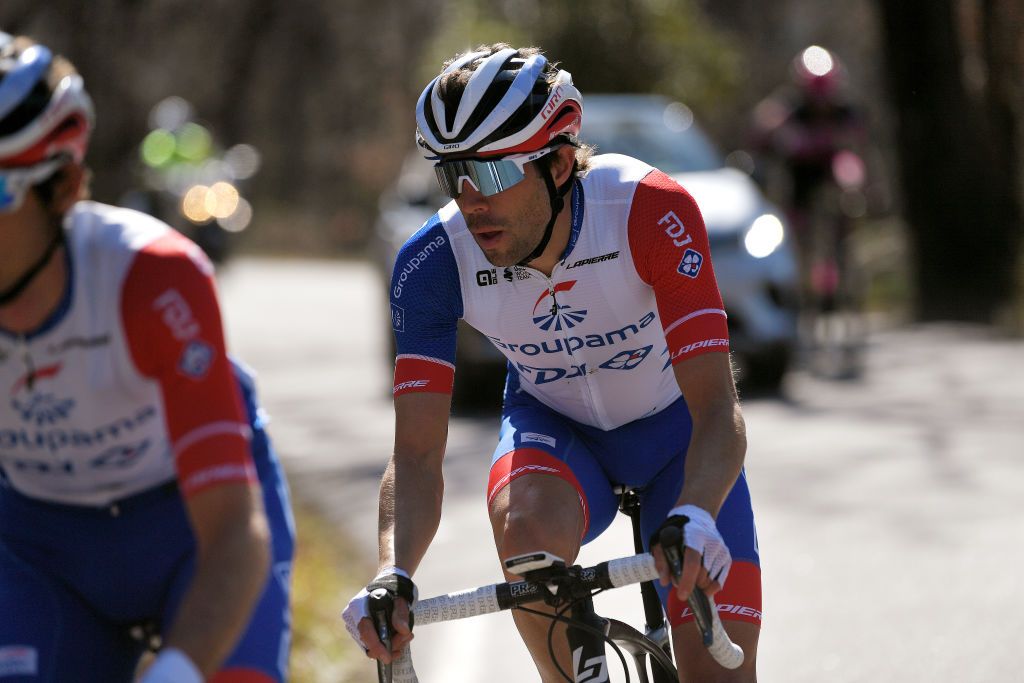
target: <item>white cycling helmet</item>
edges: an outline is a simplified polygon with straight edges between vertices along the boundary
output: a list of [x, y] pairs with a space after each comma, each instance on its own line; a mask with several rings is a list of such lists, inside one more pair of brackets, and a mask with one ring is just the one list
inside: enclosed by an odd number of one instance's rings
[[[567, 71], [555, 69], [540, 52], [520, 57], [520, 51], [509, 47], [495, 46], [500, 49], [473, 52], [459, 57], [425, 88], [417, 103], [417, 141], [430, 159], [438, 159], [451, 154], [490, 157], [529, 153], [549, 146], [558, 139], [578, 135], [582, 114], [582, 98]], [[465, 67], [474, 69], [458, 102], [446, 104], [443, 91], [444, 76]]]
[[82, 78], [76, 74], [66, 75], [51, 88], [50, 75], [54, 60], [51, 51], [42, 45], [33, 44], [18, 53], [17, 41], [7, 34], [0, 34], [0, 167], [25, 167], [53, 161], [59, 158], [82, 162], [94, 121], [92, 102], [84, 89]]

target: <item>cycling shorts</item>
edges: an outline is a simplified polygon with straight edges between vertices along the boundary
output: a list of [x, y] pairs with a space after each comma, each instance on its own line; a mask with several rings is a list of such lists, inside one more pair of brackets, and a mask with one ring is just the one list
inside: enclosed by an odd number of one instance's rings
[[[505, 395], [499, 441], [493, 456], [487, 493], [488, 506], [505, 486], [524, 474], [545, 474], [566, 480], [577, 491], [586, 526], [582, 540], [584, 544], [596, 538], [611, 524], [619, 507], [614, 485], [625, 485], [638, 489], [641, 506], [641, 529], [645, 544], [676, 504], [684, 481], [685, 455], [693, 427], [689, 411], [682, 397], [664, 410], [609, 431], [578, 423], [550, 409], [520, 388], [515, 373], [510, 373]], [[761, 591], [759, 557], [751, 501], [745, 476], [742, 472], [716, 518], [718, 528], [734, 560], [726, 586], [715, 595], [721, 618], [761, 623]], [[655, 582], [673, 625], [693, 619], [687, 607], [668, 597], [669, 591]]]
[[[0, 679], [5, 681], [129, 683], [145, 646], [129, 635], [133, 625], [152, 624], [159, 630], [171, 624], [194, 572], [195, 544], [183, 500], [174, 481], [105, 507], [95, 508], [54, 504], [25, 497], [0, 483], [0, 615]], [[238, 377], [253, 434], [251, 448], [263, 493], [263, 500], [272, 535], [272, 571], [247, 629], [221, 671], [238, 676], [234, 680], [285, 681], [290, 643], [289, 578], [294, 546], [294, 527], [287, 485], [266, 433], [250, 381]]]

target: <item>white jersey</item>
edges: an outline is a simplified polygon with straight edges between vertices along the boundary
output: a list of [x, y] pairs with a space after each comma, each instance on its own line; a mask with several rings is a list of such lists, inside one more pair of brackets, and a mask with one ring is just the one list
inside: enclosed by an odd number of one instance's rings
[[572, 231], [568, 246], [549, 277], [529, 267], [498, 268], [490, 264], [476, 243], [454, 201], [442, 208], [402, 249], [396, 263], [390, 290], [392, 318], [398, 349], [395, 379], [395, 395], [413, 391], [450, 392], [453, 381], [457, 319], [461, 318], [486, 336], [509, 360], [510, 372], [518, 373], [521, 387], [550, 408], [576, 421], [608, 430], [662, 410], [681, 396], [671, 365], [705, 351], [729, 351], [726, 317], [713, 272], [705, 228], [697, 204], [674, 180], [641, 161], [618, 155], [595, 156], [587, 174], [575, 183], [571, 199]]
[[24, 336], [0, 331], [0, 475], [22, 495], [59, 503], [99, 506], [177, 479], [186, 496], [214, 483], [255, 479], [246, 439], [248, 427], [229, 360], [226, 355], [210, 265], [199, 248], [161, 222], [138, 212], [82, 201], [68, 215], [65, 223], [69, 282], [59, 309], [38, 329]]

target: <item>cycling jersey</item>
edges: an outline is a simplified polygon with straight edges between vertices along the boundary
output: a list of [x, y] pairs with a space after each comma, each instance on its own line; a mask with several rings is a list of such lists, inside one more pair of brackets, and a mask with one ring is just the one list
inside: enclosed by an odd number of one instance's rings
[[142, 647], [126, 635], [131, 624], [151, 623], [162, 633], [173, 621], [193, 576], [198, 549], [183, 497], [228, 482], [259, 482], [271, 535], [272, 571], [245, 629], [222, 668], [225, 679], [284, 681], [290, 637], [289, 578], [295, 535], [286, 482], [263, 427], [264, 422], [248, 372], [227, 357], [210, 263], [195, 245], [164, 224], [139, 212], [80, 201], [65, 219], [68, 284], [58, 310], [35, 331], [21, 336], [0, 330], [0, 613], [13, 617], [0, 619], [0, 674], [49, 681], [131, 681]]
[[224, 482], [255, 481], [247, 440], [249, 431], [225, 348], [210, 264], [199, 248], [164, 224], [141, 213], [92, 202], [79, 202], [65, 220], [69, 283], [59, 308], [38, 330], [23, 336], [0, 330], [0, 474], [18, 493], [41, 501], [99, 507], [177, 479], [184, 496]]
[[507, 357], [524, 390], [555, 411], [584, 424], [608, 430], [661, 411], [681, 396], [672, 364], [706, 352], [727, 352], [729, 344], [725, 313], [714, 276], [704, 224], [697, 205], [685, 190], [663, 173], [642, 162], [620, 155], [594, 156], [590, 170], [575, 183], [571, 200], [572, 228], [569, 243], [550, 276], [528, 267], [496, 268], [488, 262], [472, 236], [454, 201], [445, 206], [404, 245], [396, 262], [390, 290], [392, 321], [398, 349], [394, 393], [452, 391], [457, 320], [461, 318], [484, 334]]

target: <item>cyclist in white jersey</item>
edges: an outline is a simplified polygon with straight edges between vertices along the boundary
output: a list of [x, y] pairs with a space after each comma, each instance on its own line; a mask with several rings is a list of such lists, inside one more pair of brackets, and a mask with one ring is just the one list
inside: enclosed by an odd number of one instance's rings
[[[417, 141], [433, 164], [442, 189], [453, 198], [407, 242], [399, 254], [391, 283], [391, 310], [398, 351], [394, 383], [396, 422], [395, 447], [380, 489], [379, 575], [351, 601], [344, 615], [349, 631], [371, 656], [386, 662], [409, 642], [408, 603], [414, 600], [413, 575], [439, 523], [443, 487], [442, 464], [454, 377], [456, 323], [460, 318], [484, 333], [510, 361], [501, 426], [486, 498], [499, 558], [543, 550], [573, 562], [581, 546], [606, 529], [617, 511], [613, 483], [640, 488], [645, 536], [654, 537], [663, 525], [684, 526], [686, 545], [682, 578], [663, 594], [684, 681], [753, 681], [761, 614], [760, 569], [749, 494], [742, 468], [747, 441], [730, 366], [728, 332], [700, 211], [687, 192], [662, 172], [638, 160], [618, 155], [595, 156], [577, 141], [584, 104], [568, 73], [553, 66], [536, 48], [515, 49], [496, 43], [453, 58], [423, 92], [417, 106]], [[730, 636], [749, 654], [740, 670], [729, 672], [717, 666], [702, 649], [685, 600], [693, 589], [715, 594]], [[381, 586], [397, 596], [393, 653], [385, 651], [366, 616], [367, 592]], [[527, 614], [513, 615], [544, 682], [562, 681], [547, 652], [547, 619]], [[652, 547], [665, 584], [670, 577], [659, 546]], [[571, 668], [569, 653], [560, 651], [563, 669]]]
[[0, 354], [0, 679], [14, 681], [112, 683], [133, 681], [146, 642], [130, 636], [133, 629], [160, 635], [163, 646], [141, 679], [145, 683], [279, 683], [285, 679], [289, 641], [288, 580], [294, 536], [286, 485], [266, 435], [250, 376], [226, 354], [210, 262], [195, 245], [159, 221], [139, 213], [85, 200], [87, 172], [83, 160], [93, 123], [92, 104], [72, 64], [28, 38], [0, 35]]

